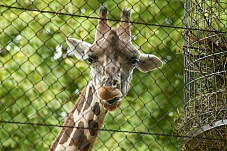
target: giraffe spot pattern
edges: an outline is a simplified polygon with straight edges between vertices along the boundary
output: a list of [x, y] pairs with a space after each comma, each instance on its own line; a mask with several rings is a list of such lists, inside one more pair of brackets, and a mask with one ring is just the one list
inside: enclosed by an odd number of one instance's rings
[[90, 87], [87, 99], [85, 105], [84, 110], [82, 111], [86, 111], [90, 106], [93, 99], [93, 95], [92, 88]]
[[67, 127], [65, 127], [65, 132], [62, 137], [59, 143], [62, 144], [66, 143], [70, 137], [71, 134], [73, 130], [74, 123], [72, 118], [74, 117], [70, 116], [69, 116], [66, 122], [65, 126], [69, 126]]
[[84, 137], [81, 141], [78, 147], [79, 151], [87, 151], [89, 148], [90, 144], [86, 137]]
[[74, 123], [73, 116], [76, 110], [78, 114], [79, 114], [82, 108], [85, 101], [84, 102], [85, 98], [85, 95], [87, 87], [85, 87], [82, 92], [77, 101], [77, 102], [74, 107], [70, 114], [67, 118], [64, 124], [65, 127], [62, 128], [58, 136], [55, 140], [50, 149], [50, 151], [52, 151], [56, 150], [58, 144], [63, 144], [67, 142], [68, 140], [69, 138], [70, 140], [70, 135], [71, 135], [73, 130], [72, 129], [74, 128], [69, 128], [75, 126]]
[[83, 151], [87, 151], [89, 148], [90, 144], [84, 132], [84, 124], [81, 120], [78, 125], [78, 127], [74, 133], [72, 138], [69, 144], [69, 146], [77, 146], [78, 148], [78, 150]]
[[99, 116], [100, 114], [100, 106], [98, 102], [96, 102], [94, 106], [92, 111], [93, 111], [96, 116]]
[[98, 130], [99, 126], [99, 125], [96, 121], [92, 120], [89, 120], [88, 122], [88, 126], [90, 134], [90, 135], [94, 136], [97, 135]]
[[83, 136], [84, 134], [84, 125], [82, 121], [80, 121], [78, 125], [78, 127], [74, 133], [69, 145], [69, 146], [73, 146], [74, 145], [78, 146], [79, 142]]
[[79, 98], [78, 97], [78, 102], [76, 103], [75, 108], [77, 111], [79, 115], [80, 113], [85, 101], [86, 101], [85, 97], [87, 97], [85, 95], [86, 91], [86, 87], [82, 92]]

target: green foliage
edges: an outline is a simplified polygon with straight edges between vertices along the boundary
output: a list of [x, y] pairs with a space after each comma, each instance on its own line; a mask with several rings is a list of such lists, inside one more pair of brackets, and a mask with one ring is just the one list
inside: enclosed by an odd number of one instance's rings
[[[72, 37], [84, 40], [91, 43], [93, 42], [97, 24], [97, 20], [93, 18], [82, 17], [85, 16], [98, 17], [99, 5], [103, 3], [108, 6], [109, 13], [108, 17], [114, 20], [118, 20], [122, 9], [125, 7], [131, 9], [131, 17], [133, 22], [138, 22], [151, 24], [147, 26], [142, 24], [133, 23], [131, 28], [133, 39], [133, 43], [141, 52], [148, 53], [153, 53], [161, 58], [167, 63], [160, 69], [146, 74], [135, 71], [132, 87], [128, 95], [119, 109], [108, 114], [103, 128], [108, 129], [128, 132], [115, 132], [101, 131], [99, 136], [95, 145], [95, 149], [104, 150], [108, 149], [123, 150], [175, 150], [180, 145], [176, 138], [153, 134], [167, 134], [171, 135], [175, 134], [174, 128], [176, 124], [175, 120], [179, 115], [178, 111], [182, 106], [183, 90], [182, 92], [183, 82], [183, 55], [176, 54], [182, 49], [183, 41], [181, 37], [181, 31], [171, 28], [159, 26], [159, 25], [172, 26], [182, 26], [183, 6], [183, 2], [178, 0], [154, 1], [146, 0], [140, 1], [136, 0], [126, 1], [114, 0], [116, 1], [96, 1], [92, 0], [84, 1], [72, 1], [68, 0], [62, 1], [27, 1], [18, 0], [17, 2], [13, 1], [1, 1], [0, 4], [9, 6], [46, 11], [75, 14], [75, 16], [51, 13], [44, 13], [37, 11], [27, 11], [11, 8], [1, 7], [0, 12], [0, 40], [0, 114], [1, 128], [0, 133], [2, 150], [46, 150], [50, 147], [60, 128], [50, 125], [62, 125], [65, 117], [70, 111], [78, 96], [79, 91], [84, 87], [89, 79], [89, 70], [87, 64], [78, 60], [74, 57], [63, 57], [67, 50], [67, 46], [65, 42], [66, 37], [70, 35]], [[56, 48], [62, 45], [62, 51], [63, 55], [57, 56]], [[111, 25], [116, 26], [116, 21], [110, 21]], [[129, 131], [145, 132], [137, 134]]]

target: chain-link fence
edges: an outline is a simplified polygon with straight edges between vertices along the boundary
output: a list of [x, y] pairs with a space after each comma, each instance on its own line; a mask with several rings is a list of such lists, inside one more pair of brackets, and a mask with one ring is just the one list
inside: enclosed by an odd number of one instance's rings
[[[209, 86], [212, 91], [219, 89], [221, 94], [209, 92], [209, 94], [221, 97], [222, 103], [217, 105], [222, 107], [214, 110], [222, 110], [222, 116], [217, 120], [226, 120], [226, 41], [213, 40], [219, 38], [226, 39], [226, 1], [207, 1], [192, 2], [196, 7], [189, 6], [189, 1], [177, 0], [169, 0], [159, 1], [151, 0], [105, 1], [53, 0], [43, 1], [35, 0], [29, 1], [15, 0], [1, 1], [0, 1], [0, 122], [1, 127], [0, 134], [0, 150], [40, 150], [48, 150], [59, 135], [58, 134], [62, 128], [67, 132], [64, 136], [68, 140], [60, 138], [57, 142], [73, 142], [79, 145], [86, 146], [83, 135], [78, 135], [79, 141], [74, 140], [70, 134], [79, 134], [72, 128], [77, 128], [88, 138], [95, 130], [100, 130], [92, 150], [150, 150], [154, 151], [167, 150], [182, 150], [182, 146], [187, 146], [186, 138], [197, 138], [197, 140], [212, 140], [210, 135], [191, 135], [192, 129], [188, 128], [186, 124], [190, 127], [195, 126], [186, 120], [191, 119], [190, 113], [196, 113], [191, 116], [197, 115], [197, 108], [192, 107], [194, 111], [189, 110], [190, 95], [201, 97], [206, 91], [198, 91], [199, 94], [192, 93], [201, 89], [205, 85], [205, 81], [198, 83], [191, 82], [192, 80], [199, 82], [194, 78], [203, 79], [199, 77], [208, 73], [208, 67], [202, 61], [199, 66], [193, 65], [198, 51], [202, 51], [201, 55], [208, 56], [212, 53], [216, 53], [215, 42], [222, 43], [225, 47], [215, 56], [220, 56], [218, 63], [205, 58], [205, 62], [213, 62], [210, 64], [219, 64], [213, 73], [218, 73], [213, 77], [217, 83], [210, 81]], [[89, 127], [78, 125], [64, 122], [67, 117], [71, 117], [70, 112], [79, 111], [85, 111], [86, 106], [74, 105], [80, 96], [92, 102], [96, 96], [88, 96], [82, 90], [90, 81], [93, 71], [87, 63], [76, 58], [66, 43], [66, 38], [74, 38], [91, 44], [95, 41], [100, 48], [100, 44], [95, 37], [98, 26], [98, 20], [104, 16], [99, 16], [100, 7], [103, 3], [108, 7], [107, 18], [109, 26], [113, 28], [123, 27], [127, 20], [121, 20], [122, 9], [127, 8], [131, 11], [130, 23], [132, 44], [142, 53], [155, 55], [163, 61], [163, 66], [151, 72], [143, 73], [135, 68], [129, 91], [123, 99], [121, 106], [114, 111], [107, 113], [103, 125], [97, 129], [94, 123], [84, 120]], [[219, 30], [209, 27], [205, 28], [206, 24], [196, 20], [201, 9], [204, 9], [202, 13], [212, 23], [212, 14], [220, 14], [214, 20], [221, 21], [216, 23]], [[199, 42], [192, 41], [195, 35], [201, 35], [202, 32], [207, 36], [215, 34], [219, 36], [212, 36], [211, 47]], [[93, 118], [103, 110], [91, 107], [86, 114], [78, 114], [78, 117], [93, 112]], [[102, 69], [112, 63], [120, 67], [128, 65], [124, 63], [113, 63], [113, 57], [110, 62], [104, 65], [100, 62]], [[226, 132], [222, 131], [222, 138], [213, 138], [218, 142], [226, 142]], [[140, 63], [139, 58], [129, 59], [131, 64]], [[95, 58], [84, 58], [89, 63], [93, 62]], [[185, 91], [185, 98], [183, 93], [184, 77], [186, 86]], [[221, 76], [220, 88], [217, 80]], [[227, 150], [225, 144], [220, 150]], [[196, 129], [204, 125], [198, 123]], [[103, 39], [110, 43], [105, 35]], [[130, 81], [127, 76], [121, 78]], [[192, 65], [195, 69], [190, 74]], [[105, 48], [113, 48], [112, 44]], [[183, 73], [185, 63], [185, 77]], [[190, 148], [187, 150], [194, 150], [197, 148]], [[200, 4], [208, 6], [203, 8]], [[121, 34], [117, 33], [120, 40]], [[124, 45], [128, 48], [128, 42]], [[117, 54], [122, 57], [126, 55]], [[194, 102], [200, 106], [204, 105]], [[213, 11], [208, 10], [214, 7]], [[185, 112], [184, 111], [184, 103], [185, 99]], [[106, 58], [112, 55], [108, 54]], [[97, 30], [104, 32], [105, 30]]]

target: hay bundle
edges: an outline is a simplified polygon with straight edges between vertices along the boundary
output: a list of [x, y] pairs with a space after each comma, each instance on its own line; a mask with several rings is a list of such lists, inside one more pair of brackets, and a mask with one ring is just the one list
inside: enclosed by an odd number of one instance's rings
[[214, 150], [216, 151], [225, 149], [227, 150], [227, 93], [227, 38], [225, 34], [221, 33], [222, 34], [213, 33], [213, 35], [202, 38], [191, 33], [187, 33], [191, 46], [197, 46], [190, 49], [185, 52], [186, 58], [186, 65], [185, 72], [187, 77], [186, 82], [186, 87], [185, 91], [187, 100], [185, 107], [185, 114], [183, 118], [184, 124], [182, 127], [183, 135], [190, 137], [184, 140], [184, 146], [186, 150]]
[[182, 122], [179, 126], [179, 133], [184, 136], [184, 145], [183, 150], [193, 150], [200, 151], [207, 150], [212, 151], [227, 150], [227, 37], [226, 16], [227, 18], [225, 0], [215, 1], [205, 1], [192, 0], [188, 1], [185, 1], [185, 18], [184, 22], [187, 29], [184, 34], [185, 42], [184, 49], [185, 59], [185, 112], [182, 118]]

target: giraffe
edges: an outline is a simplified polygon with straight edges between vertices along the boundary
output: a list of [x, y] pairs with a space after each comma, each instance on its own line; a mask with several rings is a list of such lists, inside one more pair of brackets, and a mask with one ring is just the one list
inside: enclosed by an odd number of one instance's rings
[[107, 17], [107, 8], [101, 5], [99, 15], [99, 20], [94, 43], [90, 44], [84, 41], [72, 38], [67, 38], [66, 42], [77, 58], [81, 60], [87, 61], [90, 67], [90, 72], [91, 79], [82, 91], [72, 110], [66, 119], [64, 125], [51, 147], [49, 151], [88, 151], [92, 150], [94, 144], [99, 131], [104, 121], [107, 112], [115, 110], [122, 104], [122, 98], [124, 98], [128, 92], [131, 79], [132, 79], [133, 70], [136, 68], [143, 72], [147, 72], [153, 70], [162, 66], [162, 61], [154, 55], [140, 53], [133, 45], [131, 41], [130, 24], [130, 10], [123, 9], [122, 13], [121, 22], [117, 28], [112, 28], [108, 25], [106, 17]]

